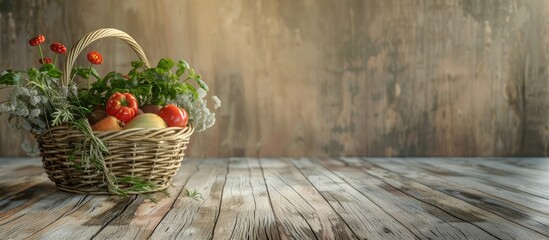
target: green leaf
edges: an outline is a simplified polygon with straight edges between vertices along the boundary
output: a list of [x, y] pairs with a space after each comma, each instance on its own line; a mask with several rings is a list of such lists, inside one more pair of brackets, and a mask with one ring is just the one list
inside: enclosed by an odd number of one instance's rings
[[193, 85], [188, 83], [184, 83], [187, 85], [188, 90], [192, 93], [193, 97], [193, 101], [199, 98], [199, 95], [197, 91]]
[[189, 67], [188, 62], [187, 64], [184, 60], [180, 60], [177, 65], [177, 68], [176, 75], [179, 79], [182, 76]]
[[122, 88], [114, 88], [111, 90], [111, 94], [110, 92], [109, 96], [116, 92], [126, 93], [131, 91], [128, 90], [130, 89]]
[[18, 72], [12, 69], [6, 70], [6, 73], [1, 76], [0, 79], [0, 84], [11, 85], [15, 85], [19, 83], [21, 79], [21, 74]]
[[173, 88], [176, 92], [177, 95], [183, 94], [187, 92], [188, 90], [188, 88], [186, 84], [184, 83], [179, 82], [175, 84]]
[[62, 71], [61, 71], [57, 69], [52, 69], [47, 72], [48, 77], [49, 76], [55, 78], [59, 78], [63, 75]]
[[73, 68], [72, 72], [71, 73], [71, 78], [72, 78], [76, 75], [82, 78], [87, 79], [89, 75], [89, 69], [84, 68], [79, 66], [80, 67]]
[[127, 80], [118, 78], [115, 78], [110, 81], [112, 89], [113, 88], [121, 88], [126, 89], [130, 86], [127, 85], [129, 85]]
[[160, 78], [164, 79], [163, 77], [165, 73], [166, 73], [170, 70], [168, 70], [161, 68], [156, 68], [154, 69], [157, 74], [157, 76], [162, 77]]
[[144, 62], [139, 60], [140, 61], [132, 61], [131, 64], [132, 68], [136, 69], [139, 68], [143, 67], [145, 64]]
[[95, 77], [96, 79], [100, 79], [100, 77], [98, 73], [95, 68], [91, 68], [91, 75]]
[[150, 68], [146, 70], [145, 70], [142, 74], [144, 78], [152, 82], [157, 81], [160, 77], [156, 71], [156, 68]]
[[34, 68], [30, 68], [27, 73], [30, 80], [31, 79], [37, 79], [40, 73], [38, 70], [39, 69]]
[[207, 85], [204, 81], [199, 78], [195, 78], [195, 79], [197, 83], [200, 87], [201, 88], [206, 91], [209, 91], [209, 89]]
[[183, 65], [182, 66], [186, 69], [189, 69], [190, 67], [188, 63], [184, 60], [180, 60], [179, 63]]
[[44, 71], [45, 72], [49, 71], [56, 68], [55, 67], [54, 65], [50, 63], [51, 64], [46, 64], [39, 68], [40, 71]]
[[131, 89], [130, 93], [131, 92], [135, 97], [141, 98], [144, 98], [152, 94], [152, 86], [148, 85], [143, 85], [145, 86], [140, 86], [136, 88]]
[[167, 71], [168, 71], [175, 66], [175, 62], [173, 60], [166, 58], [164, 58], [160, 60], [157, 65], [157, 68], [163, 69]]

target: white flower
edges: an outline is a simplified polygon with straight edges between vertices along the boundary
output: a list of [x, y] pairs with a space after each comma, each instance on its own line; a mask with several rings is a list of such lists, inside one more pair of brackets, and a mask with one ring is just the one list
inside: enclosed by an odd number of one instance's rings
[[29, 113], [28, 109], [24, 108], [20, 108], [16, 110], [15, 114], [21, 116], [28, 116], [29, 114]]
[[214, 102], [214, 109], [216, 109], [220, 107], [221, 107], [221, 103], [220, 99], [216, 96], [213, 96], [212, 99]]
[[30, 112], [31, 117], [38, 117], [40, 114], [40, 109], [36, 108], [34, 110], [33, 108]]
[[38, 104], [41, 100], [40, 96], [33, 96], [30, 98], [30, 102], [33, 106], [34, 105]]
[[11, 109], [8, 105], [7, 103], [3, 103], [5, 104], [0, 104], [0, 112], [7, 112], [11, 110]]
[[25, 95], [26, 96], [30, 95], [30, 92], [28, 88], [21, 88], [21, 95]]
[[40, 155], [40, 150], [39, 150], [37, 142], [32, 143], [34, 144], [29, 143], [29, 141], [25, 139], [21, 146], [22, 148], [26, 153], [28, 155], [32, 157], [36, 157]]
[[200, 87], [197, 91], [199, 96], [199, 98], [204, 98], [207, 94], [207, 92], [201, 88]]

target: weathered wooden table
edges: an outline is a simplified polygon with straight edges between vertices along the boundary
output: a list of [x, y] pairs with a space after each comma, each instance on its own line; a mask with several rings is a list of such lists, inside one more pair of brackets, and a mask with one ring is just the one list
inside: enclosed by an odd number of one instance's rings
[[[272, 159], [233, 158], [229, 159], [186, 159], [167, 197], [161, 193], [155, 194], [158, 205], [140, 196], [123, 197], [99, 195], [79, 195], [58, 191], [47, 178], [38, 159], [0, 159], [0, 239], [148, 239], [302, 239], [545, 239], [549, 239], [549, 159], [537, 158], [478, 159], [402, 158]], [[186, 196], [184, 189], [195, 189], [202, 194], [203, 200]]]

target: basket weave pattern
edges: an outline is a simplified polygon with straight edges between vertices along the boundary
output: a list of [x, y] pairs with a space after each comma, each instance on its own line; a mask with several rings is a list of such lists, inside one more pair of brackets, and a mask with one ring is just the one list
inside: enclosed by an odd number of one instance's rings
[[[95, 135], [106, 143], [109, 152], [105, 154], [104, 167], [118, 179], [129, 178], [137, 178], [152, 183], [158, 187], [153, 190], [137, 192], [133, 191], [127, 191], [128, 194], [134, 194], [158, 191], [165, 189], [169, 186], [172, 178], [178, 171], [184, 156], [184, 151], [194, 130], [191, 124], [184, 128], [136, 129], [130, 129], [119, 131], [94, 132]], [[70, 125], [60, 125], [52, 128], [47, 132], [37, 137], [42, 157], [43, 166], [50, 180], [54, 182], [58, 189], [70, 192], [90, 194], [114, 194], [107, 185], [106, 174], [100, 168], [91, 164], [85, 165], [81, 159], [82, 155], [81, 150], [87, 139], [85, 135]], [[65, 65], [65, 73], [70, 72], [78, 54], [90, 43], [101, 38], [113, 37], [126, 41], [148, 68], [148, 62], [141, 47], [128, 34], [115, 29], [100, 29], [84, 36], [70, 51]], [[126, 190], [132, 188], [128, 183], [116, 182], [121, 190]], [[70, 80], [66, 73], [61, 80], [62, 85], [67, 86]]]
[[[105, 165], [117, 178], [132, 177], [137, 177], [157, 185], [156, 191], [166, 189], [179, 168], [193, 128], [189, 127], [186, 128], [171, 128], [147, 130], [143, 129], [132, 129], [121, 131], [95, 133], [107, 144], [109, 151], [105, 159]], [[81, 154], [75, 150], [86, 140], [86, 136], [77, 130], [68, 126], [53, 127], [49, 132], [42, 135], [38, 138], [43, 159], [43, 165], [49, 178], [62, 190], [77, 193], [108, 194], [103, 172], [92, 165], [84, 166], [80, 160]], [[120, 189], [128, 189], [129, 185], [119, 184]], [[127, 192], [133, 194], [138, 192]]]

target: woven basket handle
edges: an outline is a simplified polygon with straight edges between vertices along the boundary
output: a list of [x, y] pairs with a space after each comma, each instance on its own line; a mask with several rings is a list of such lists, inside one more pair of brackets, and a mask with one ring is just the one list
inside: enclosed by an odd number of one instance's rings
[[71, 81], [70, 76], [71, 71], [76, 60], [78, 56], [82, 51], [86, 47], [93, 42], [102, 38], [111, 37], [115, 37], [122, 40], [128, 44], [145, 64], [146, 68], [150, 67], [149, 63], [143, 50], [135, 40], [130, 36], [126, 33], [117, 29], [109, 28], [102, 28], [89, 33], [80, 39], [71, 49], [68, 54], [64, 67], [64, 73], [65, 73], [62, 77], [61, 82], [62, 86], [68, 86], [69, 82]]

